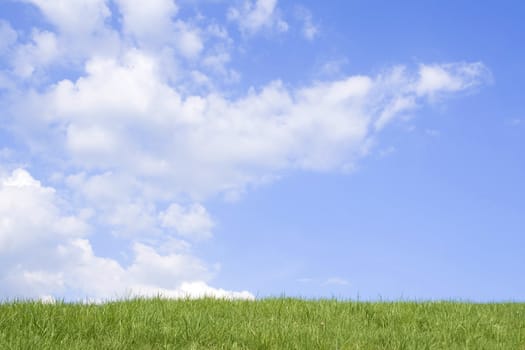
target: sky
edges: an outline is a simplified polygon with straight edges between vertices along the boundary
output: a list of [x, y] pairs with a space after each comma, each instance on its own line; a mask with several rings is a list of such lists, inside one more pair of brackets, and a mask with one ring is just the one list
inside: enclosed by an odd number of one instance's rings
[[520, 1], [415, 1], [153, 0], [1, 0], [0, 5], [0, 300], [26, 299], [103, 301], [136, 296], [254, 298], [281, 296], [370, 300], [422, 300], [525, 301], [525, 238], [525, 109], [523, 105], [525, 73], [525, 4]]

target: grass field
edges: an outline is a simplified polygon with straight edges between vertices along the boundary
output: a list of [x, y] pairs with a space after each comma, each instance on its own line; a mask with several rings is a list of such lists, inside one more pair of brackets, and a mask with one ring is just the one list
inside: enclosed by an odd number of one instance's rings
[[118, 302], [96, 305], [69, 304], [65, 303], [45, 304], [38, 302], [17, 302], [0, 304], [0, 349], [256, 349], [516, 349], [525, 350], [525, 304], [512, 303], [498, 304], [478, 304], [447, 302], [424, 303], [402, 302], [345, 302], [333, 300], [308, 301], [284, 298], [253, 301], [232, 301], [207, 299], [171, 301], [159, 299]]

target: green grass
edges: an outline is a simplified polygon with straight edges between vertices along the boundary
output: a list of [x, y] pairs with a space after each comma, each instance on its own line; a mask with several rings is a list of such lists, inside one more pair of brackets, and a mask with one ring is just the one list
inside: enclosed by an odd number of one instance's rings
[[89, 305], [58, 303], [53, 305], [36, 302], [17, 302], [0, 304], [0, 349], [262, 349], [498, 349], [525, 349], [525, 304], [512, 303], [484, 304], [445, 302], [418, 303], [412, 302], [345, 302], [333, 300], [308, 301], [284, 298], [253, 301], [231, 301], [207, 299], [172, 301], [158, 299], [117, 302], [100, 305]]

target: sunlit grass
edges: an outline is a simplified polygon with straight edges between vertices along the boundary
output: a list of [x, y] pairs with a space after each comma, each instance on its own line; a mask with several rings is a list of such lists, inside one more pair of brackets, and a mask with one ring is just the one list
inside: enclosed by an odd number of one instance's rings
[[250, 349], [516, 349], [525, 350], [525, 304], [512, 303], [492, 304], [480, 304], [445, 302], [416, 303], [412, 302], [346, 302], [334, 300], [309, 301], [285, 298], [251, 301], [232, 301], [208, 299], [171, 301], [159, 299], [116, 302], [97, 305], [59, 303], [47, 304], [36, 302], [16, 302], [0, 304], [0, 349]]

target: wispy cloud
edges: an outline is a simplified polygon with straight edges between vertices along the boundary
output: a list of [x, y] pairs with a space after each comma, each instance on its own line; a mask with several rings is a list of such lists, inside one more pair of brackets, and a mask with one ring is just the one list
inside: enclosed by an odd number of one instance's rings
[[378, 153], [381, 158], [387, 157], [395, 153], [397, 150], [394, 146], [390, 146], [379, 150]]
[[518, 126], [525, 125], [525, 119], [519, 118], [513, 118], [507, 121], [507, 123], [508, 125], [513, 126]]
[[341, 58], [337, 59], [333, 59], [326, 62], [322, 64], [319, 70], [319, 75], [325, 78], [332, 78], [335, 76], [340, 76], [343, 72], [343, 67], [344, 67], [349, 63], [348, 59], [344, 58]]
[[432, 137], [438, 137], [442, 134], [441, 133], [439, 130], [433, 129], [425, 129], [425, 134]]
[[351, 283], [347, 280], [339, 277], [330, 277], [332, 278], [328, 278], [323, 284], [324, 285], [346, 286], [349, 286], [350, 284]]
[[300, 278], [295, 280], [297, 281], [295, 282], [302, 283], [311, 283], [315, 281], [314, 279], [310, 278]]
[[295, 10], [295, 14], [297, 18], [302, 24], [302, 33], [305, 38], [309, 40], [313, 40], [319, 36], [320, 32], [319, 26], [314, 23], [312, 13], [306, 8], [302, 6], [296, 6]]
[[277, 6], [277, 0], [247, 0], [237, 7], [230, 7], [228, 14], [228, 20], [237, 22], [241, 31], [246, 34], [251, 35], [255, 34], [263, 30], [274, 30], [278, 32], [284, 32], [288, 31], [289, 27], [288, 23], [281, 18], [280, 11]]

